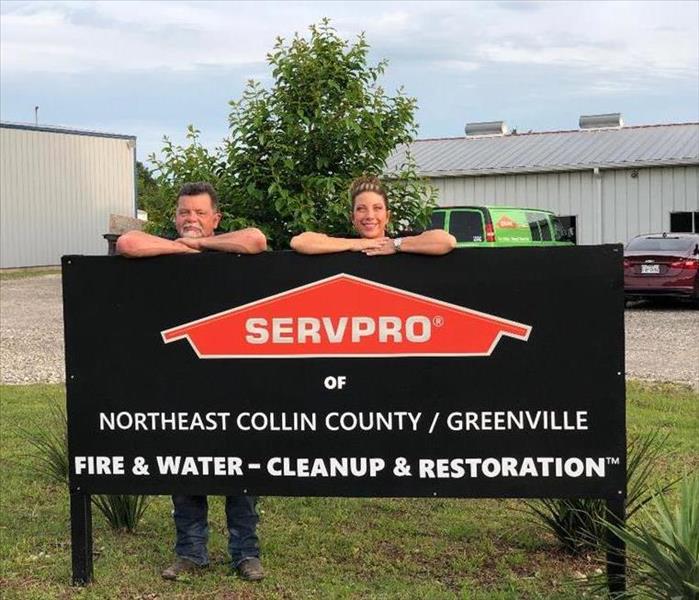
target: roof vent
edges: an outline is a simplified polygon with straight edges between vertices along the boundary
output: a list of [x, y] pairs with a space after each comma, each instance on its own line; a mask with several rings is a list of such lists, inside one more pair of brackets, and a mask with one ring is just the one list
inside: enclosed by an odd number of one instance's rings
[[621, 113], [612, 113], [608, 114], [588, 115], [581, 115], [579, 119], [579, 125], [580, 129], [622, 128], [623, 126], [623, 121]]
[[508, 133], [508, 128], [506, 122], [502, 121], [495, 121], [491, 122], [486, 122], [466, 123], [464, 131], [467, 136], [504, 135]]

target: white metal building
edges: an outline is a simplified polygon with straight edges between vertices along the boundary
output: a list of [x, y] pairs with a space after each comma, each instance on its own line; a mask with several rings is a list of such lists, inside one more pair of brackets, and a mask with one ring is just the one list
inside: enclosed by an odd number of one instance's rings
[[[467, 135], [461, 138], [418, 140], [410, 148], [421, 175], [428, 177], [439, 192], [439, 206], [476, 205], [507, 205], [548, 209], [563, 217], [563, 221], [575, 228], [577, 243], [584, 244], [624, 242], [641, 233], [668, 231], [699, 231], [699, 123], [624, 127], [620, 114], [580, 117], [580, 130], [533, 133], [509, 132], [503, 122], [468, 124], [466, 128]], [[405, 158], [406, 147], [402, 147], [390, 158], [388, 171], [397, 168]]]
[[61, 256], [67, 254], [106, 254], [107, 245], [102, 236], [107, 230], [110, 214], [136, 216], [136, 183], [135, 174], [136, 138], [132, 136], [1, 122], [0, 127], [0, 268], [51, 265], [59, 265]]

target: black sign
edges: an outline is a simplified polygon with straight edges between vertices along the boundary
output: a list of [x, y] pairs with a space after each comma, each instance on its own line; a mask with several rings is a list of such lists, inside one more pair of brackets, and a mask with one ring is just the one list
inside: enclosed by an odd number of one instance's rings
[[616, 498], [625, 494], [625, 438], [622, 255], [620, 246], [514, 249], [463, 249], [441, 258], [405, 255], [382, 257], [347, 254], [307, 257], [290, 252], [243, 256], [213, 253], [135, 260], [112, 257], [64, 257], [63, 264], [71, 489], [83, 493], [155, 493], [356, 496], [558, 497], [578, 496]]

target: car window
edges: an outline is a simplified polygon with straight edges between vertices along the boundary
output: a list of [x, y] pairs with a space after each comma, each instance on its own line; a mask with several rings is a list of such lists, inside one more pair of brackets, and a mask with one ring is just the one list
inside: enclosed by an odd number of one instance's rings
[[551, 241], [552, 237], [548, 218], [545, 215], [542, 220], [539, 221], [539, 225], [540, 227], [542, 240], [547, 241]]
[[478, 211], [460, 210], [453, 210], [450, 214], [449, 232], [456, 237], [457, 242], [484, 242], [482, 214]]
[[533, 212], [526, 212], [527, 221], [528, 221], [533, 241], [552, 241], [551, 233], [547, 215], [543, 213]]
[[445, 219], [445, 215], [446, 215], [445, 211], [434, 211], [431, 216], [431, 221], [429, 229], [444, 229]]
[[687, 238], [659, 237], [639, 237], [631, 240], [627, 246], [627, 250], [638, 251], [688, 251], [697, 243], [697, 239]]

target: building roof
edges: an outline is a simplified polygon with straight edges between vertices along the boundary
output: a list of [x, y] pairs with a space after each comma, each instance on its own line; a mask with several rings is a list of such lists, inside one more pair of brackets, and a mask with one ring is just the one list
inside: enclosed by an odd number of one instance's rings
[[131, 135], [111, 133], [77, 129], [60, 126], [46, 125], [39, 125], [24, 123], [20, 123], [0, 121], [0, 128], [27, 130], [42, 132], [57, 133], [98, 137], [113, 138], [129, 140], [136, 140], [136, 136]]
[[[634, 168], [654, 166], [693, 165], [699, 164], [699, 122], [613, 128], [529, 133], [417, 140], [409, 148], [416, 161], [419, 175], [431, 177], [465, 176], [516, 173], [582, 170], [596, 168]], [[398, 169], [404, 160], [406, 148], [403, 144], [388, 160], [388, 172]]]

